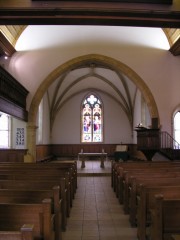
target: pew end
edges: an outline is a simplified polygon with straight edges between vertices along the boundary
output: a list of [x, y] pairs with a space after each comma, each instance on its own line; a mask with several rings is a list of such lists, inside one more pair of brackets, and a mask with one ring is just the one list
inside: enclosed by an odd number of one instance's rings
[[10, 240], [8, 239], [15, 240], [34, 240], [34, 235], [33, 231], [34, 225], [30, 224], [24, 224], [20, 229], [19, 231], [0, 231], [0, 240]]
[[153, 209], [151, 209], [151, 217], [152, 221], [150, 231], [150, 238], [154, 240], [168, 240], [172, 239], [173, 240], [173, 234], [177, 236], [180, 236], [180, 220], [179, 222], [180, 216], [180, 198], [174, 199], [168, 199], [164, 198], [163, 194], [157, 194], [153, 197], [155, 197], [155, 205]]

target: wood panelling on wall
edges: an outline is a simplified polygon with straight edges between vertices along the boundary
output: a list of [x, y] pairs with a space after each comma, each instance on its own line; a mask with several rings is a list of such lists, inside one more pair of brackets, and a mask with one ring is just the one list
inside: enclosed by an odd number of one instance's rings
[[25, 149], [0, 149], [0, 162], [24, 162], [24, 156], [27, 152], [27, 150]]
[[[74, 159], [78, 159], [78, 153], [82, 151], [81, 150], [82, 148], [84, 152], [102, 152], [102, 148], [108, 155], [108, 157], [114, 157], [114, 155], [117, 144], [57, 144], [53, 145], [36, 145], [36, 161], [43, 161], [50, 160], [53, 156], [56, 157], [65, 157]], [[27, 154], [27, 149], [0, 149], [0, 161], [3, 162], [23, 162], [25, 157], [23, 156]], [[131, 157], [136, 157], [137, 151], [137, 145], [135, 144], [127, 144], [128, 146], [128, 150], [130, 158]]]
[[36, 145], [36, 161], [41, 161], [50, 156], [53, 155], [52, 152], [51, 148], [52, 149], [51, 145]]
[[[56, 144], [51, 146], [51, 152], [54, 156], [61, 157], [71, 157], [77, 159], [78, 157], [78, 153], [82, 151], [80, 150], [83, 149], [83, 152], [90, 152], [88, 153], [96, 152], [94, 153], [102, 152], [102, 149], [107, 153], [109, 157], [114, 157], [114, 155], [117, 144]], [[128, 149], [130, 156], [134, 156], [133, 155], [136, 150], [136, 145], [132, 144], [126, 144], [128, 145]]]
[[28, 113], [26, 110], [26, 98], [29, 92], [10, 74], [2, 67], [0, 65], [0, 111], [4, 112], [25, 121], [27, 121], [28, 117]]

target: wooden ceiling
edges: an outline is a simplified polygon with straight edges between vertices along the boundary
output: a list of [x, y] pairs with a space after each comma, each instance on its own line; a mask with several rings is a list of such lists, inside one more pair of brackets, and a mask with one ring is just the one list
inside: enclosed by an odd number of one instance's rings
[[[99, 2], [103, 2], [101, 1], [108, 2], [112, 2], [127, 3], [143, 3], [148, 4], [146, 3], [155, 4], [172, 4], [173, 0], [88, 0], [91, 2], [95, 2], [93, 1]], [[44, 1], [42, 0], [33, 0], [31, 1], [36, 1], [36, 2], [40, 1]], [[54, 0], [46, 0], [46, 2], [50, 2]], [[77, 1], [75, 0], [65, 0], [68, 1]], [[79, 1], [83, 1], [85, 0], [81, 0]]]
[[2, 32], [0, 32], [0, 56], [4, 55], [9, 57], [13, 55], [15, 52], [16, 51], [12, 44], [9, 42]]
[[[170, 52], [176, 56], [180, 54], [180, 42], [179, 38], [180, 34], [180, 0], [99, 0], [92, 0], [86, 1], [82, 0], [78, 1], [73, 0], [69, 1], [56, 1], [18, 0], [9, 0], [7, 1], [0, 1], [0, 29], [6, 35], [0, 34], [0, 54], [7, 52], [7, 47], [9, 50], [9, 54], [13, 52], [11, 47], [15, 46], [15, 42], [25, 27], [30, 24], [33, 25], [45, 25], [49, 24], [60, 25], [95, 25], [118, 26], [131, 26], [154, 27], [162, 27], [169, 41], [171, 47]], [[2, 30], [5, 25], [9, 30], [10, 34], [9, 35]], [[8, 39], [7, 44], [5, 44], [4, 35]], [[12, 46], [7, 45], [11, 43]]]

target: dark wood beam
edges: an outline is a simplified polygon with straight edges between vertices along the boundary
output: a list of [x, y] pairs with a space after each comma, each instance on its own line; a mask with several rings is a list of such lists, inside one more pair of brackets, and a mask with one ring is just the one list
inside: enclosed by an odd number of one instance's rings
[[179, 38], [170, 49], [169, 51], [175, 56], [179, 56], [180, 54], [180, 38]]
[[138, 3], [134, 4], [128, 3], [111, 2], [83, 1], [31, 1], [26, 0], [22, 1], [18, 0], [9, 0], [7, 1], [0, 1], [0, 25], [12, 25], [16, 24], [23, 25], [38, 25], [36, 24], [45, 25], [50, 24], [59, 25], [91, 25], [124, 26], [159, 27], [166, 28], [180, 28], [180, 1], [174, 0], [172, 4], [144, 4]]
[[13, 55], [13, 53], [17, 52], [16, 51], [15, 49], [11, 44], [6, 38], [3, 34], [4, 33], [0, 32], [0, 56], [4, 55], [9, 57]]
[[59, 25], [91, 25], [124, 26], [134, 26], [151, 27], [174, 28], [180, 28], [180, 12], [153, 11], [147, 10], [133, 10], [129, 11], [125, 9], [121, 10], [115, 9], [111, 10], [103, 9], [105, 10], [92, 9], [86, 10], [88, 9], [43, 9], [33, 9], [29, 10], [25, 9], [0, 9], [0, 25], [11, 25], [16, 24], [23, 25], [21, 24], [29, 25], [27, 24], [35, 25], [39, 24], [44, 25], [48, 24]]
[[27, 121], [28, 117], [28, 113], [26, 110], [26, 99], [29, 92], [9, 73], [3, 68], [0, 65], [0, 111], [7, 113], [22, 120]]
[[[152, 4], [172, 4], [173, 0], [89, 0], [89, 2], [112, 2], [127, 3], [137, 3]], [[31, 0], [34, 1], [38, 2], [41, 1], [45, 1], [43, 0]], [[51, 2], [55, 0], [53, 0], [46, 0], [46, 2]], [[68, 1], [75, 1], [76, 3], [76, 0], [65, 0]], [[79, 1], [83, 1], [85, 0], [81, 0]], [[58, 0], [60, 1], [62, 0]]]

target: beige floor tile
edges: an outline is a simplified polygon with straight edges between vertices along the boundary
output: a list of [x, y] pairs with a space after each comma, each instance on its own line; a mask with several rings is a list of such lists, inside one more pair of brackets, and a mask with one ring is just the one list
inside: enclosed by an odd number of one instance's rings
[[88, 227], [94, 226], [98, 226], [98, 220], [84, 220], [83, 222], [83, 226], [90, 226]]
[[[129, 216], [124, 214], [123, 207], [119, 202], [111, 186], [111, 176], [83, 176], [81, 175], [78, 179], [78, 187], [73, 202], [73, 206], [70, 213], [70, 217], [68, 218], [67, 229], [65, 233], [63, 232], [63, 240], [137, 240], [136, 234], [138, 229], [130, 227]], [[111, 162], [106, 160], [105, 164], [105, 169], [101, 169], [100, 166], [99, 161], [87, 161], [85, 170], [80, 168], [82, 162], [78, 161], [77, 163], [78, 167], [78, 173], [87, 173], [89, 174], [102, 172], [111, 173]]]

